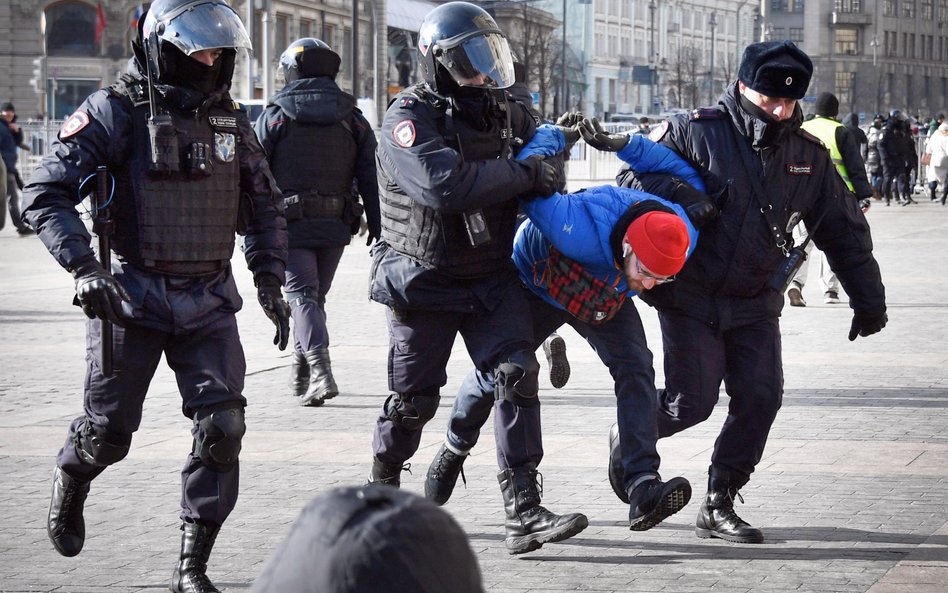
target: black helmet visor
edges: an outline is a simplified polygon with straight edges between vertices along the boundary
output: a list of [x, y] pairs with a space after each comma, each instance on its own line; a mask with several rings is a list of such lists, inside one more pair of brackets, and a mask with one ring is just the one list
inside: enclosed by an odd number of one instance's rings
[[459, 86], [487, 88], [509, 88], [515, 81], [514, 69], [511, 52], [506, 38], [501, 34], [493, 32], [468, 38], [454, 46], [443, 48], [438, 60]]
[[251, 49], [252, 45], [247, 33], [239, 17], [231, 7], [222, 2], [210, 1], [189, 6], [181, 11], [174, 10], [161, 16], [157, 23], [150, 23], [146, 20], [145, 28], [146, 34], [150, 33], [153, 27], [159, 39], [173, 44], [185, 54], [190, 55], [201, 50], [222, 48]]

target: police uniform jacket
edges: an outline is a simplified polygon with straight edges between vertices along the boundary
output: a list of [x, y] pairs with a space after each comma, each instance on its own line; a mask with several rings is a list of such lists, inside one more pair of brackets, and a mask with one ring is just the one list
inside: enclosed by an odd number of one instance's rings
[[[533, 137], [537, 125], [525, 106], [497, 91], [461, 101], [460, 110], [455, 100], [437, 97], [421, 83], [396, 95], [384, 118], [377, 153], [383, 241], [374, 248], [370, 298], [397, 309], [429, 309], [471, 311], [483, 306], [490, 309], [517, 278], [510, 259], [518, 206], [516, 199], [534, 187], [535, 171], [528, 165], [512, 159], [519, 145]], [[475, 247], [468, 233], [465, 223], [465, 214], [475, 214], [475, 222], [483, 224], [488, 239]]]
[[[790, 121], [779, 123], [756, 118], [740, 107], [736, 82], [720, 99], [721, 106], [671, 118], [659, 141], [699, 168], [720, 212], [719, 218], [703, 227], [697, 248], [678, 275], [676, 282], [660, 285], [640, 296], [652, 306], [685, 314], [722, 330], [780, 315], [784, 296], [769, 287], [770, 280], [785, 256], [761, 211], [763, 205], [757, 197], [751, 175], [761, 181], [775, 221], [787, 238], [793, 222], [803, 219], [817, 247], [824, 252], [850, 298], [850, 306], [857, 312], [869, 314], [885, 312], [885, 298], [878, 265], [873, 256], [869, 226], [851, 193], [846, 189], [822, 143], [799, 128], [803, 118], [799, 106]], [[674, 182], [667, 177], [649, 180], [642, 176], [652, 193], [675, 199]], [[621, 185], [636, 184], [636, 173], [626, 168], [618, 174]]]
[[287, 202], [286, 216], [288, 224], [290, 248], [338, 247], [350, 244], [353, 225], [358, 230], [359, 215], [353, 208], [353, 179], [361, 197], [370, 233], [377, 238], [380, 234], [379, 210], [375, 160], [376, 138], [370, 125], [357, 107], [354, 96], [342, 91], [329, 76], [293, 80], [271, 98], [267, 107], [255, 123], [255, 131], [266, 153], [274, 176]]
[[[162, 195], [153, 184], [164, 183], [165, 195], [180, 194], [182, 200], [188, 199], [189, 182], [179, 176], [159, 179], [147, 177], [150, 152], [147, 134], [140, 133], [148, 116], [147, 93], [137, 93], [138, 105], [117, 86], [100, 90], [89, 96], [66, 123], [24, 191], [24, 215], [59, 264], [71, 272], [95, 256], [90, 245], [91, 237], [76, 208], [95, 183], [79, 186], [85, 180], [91, 180], [98, 165], [106, 165], [116, 182], [108, 205], [116, 224], [111, 246], [117, 255], [112, 271], [133, 300], [124, 313], [137, 323], [163, 330], [177, 329], [192, 330], [238, 311], [242, 303], [230, 269], [234, 233], [215, 227], [220, 245], [213, 246], [223, 255], [214, 270], [205, 269], [206, 263], [176, 262], [178, 269], [170, 272], [147, 260], [143, 238], [147, 235], [138, 222], [139, 213], [155, 204], [141, 204], [142, 187], [151, 187], [152, 195]], [[244, 198], [241, 213], [245, 258], [255, 278], [270, 273], [283, 283], [287, 250], [285, 221], [280, 210], [279, 193], [248, 118], [224, 93], [214, 106], [204, 106], [184, 89], [164, 86], [156, 94], [158, 105], [182, 121], [198, 119], [195, 129], [212, 131], [206, 139], [210, 153], [204, 165], [211, 170], [232, 166], [237, 179], [222, 182], [236, 185]], [[151, 208], [152, 215], [164, 218], [166, 233], [188, 222], [177, 209]], [[230, 203], [211, 204], [214, 209], [235, 214], [231, 220], [213, 220], [217, 226], [238, 228], [237, 205]], [[124, 87], [146, 88], [132, 59]], [[169, 294], [180, 289], [190, 294], [179, 303], [172, 303], [173, 318], [168, 317]], [[183, 153], [174, 156], [184, 160], [186, 146], [179, 146]], [[159, 308], [150, 305], [157, 299], [163, 303]], [[175, 249], [166, 245], [157, 249]]]
[[897, 174], [904, 171], [907, 160], [905, 141], [906, 132], [902, 128], [901, 124], [895, 117], [890, 117], [882, 129], [877, 146], [883, 168], [890, 175]]

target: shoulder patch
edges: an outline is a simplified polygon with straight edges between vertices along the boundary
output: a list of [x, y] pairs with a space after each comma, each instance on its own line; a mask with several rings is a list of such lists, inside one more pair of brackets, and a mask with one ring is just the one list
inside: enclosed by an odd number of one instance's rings
[[417, 98], [413, 96], [404, 96], [399, 101], [399, 107], [406, 109], [413, 109], [417, 102]]
[[88, 125], [90, 121], [88, 114], [82, 110], [77, 110], [64, 122], [59, 132], [59, 139], [64, 140], [76, 134]]
[[724, 112], [719, 109], [718, 108], [707, 108], [701, 108], [693, 110], [690, 115], [690, 120], [694, 121], [699, 120], [704, 120], [719, 119], [724, 116]]
[[403, 120], [395, 125], [392, 133], [396, 144], [402, 147], [407, 148], [412, 146], [416, 137], [416, 131], [412, 120]]
[[669, 123], [667, 119], [666, 119], [653, 129], [649, 133], [647, 137], [651, 141], [656, 143], [660, 142], [667, 132], [669, 128]]

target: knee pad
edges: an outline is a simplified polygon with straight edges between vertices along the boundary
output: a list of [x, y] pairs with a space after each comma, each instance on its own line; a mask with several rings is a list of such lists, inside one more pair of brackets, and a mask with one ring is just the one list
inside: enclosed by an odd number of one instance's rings
[[410, 431], [420, 431], [424, 425], [434, 417], [440, 401], [440, 393], [438, 387], [424, 390], [405, 393], [392, 393], [386, 401], [384, 408], [388, 418], [398, 426]]
[[516, 405], [524, 407], [530, 407], [538, 404], [538, 385], [539, 365], [534, 354], [526, 351], [518, 351], [509, 357], [507, 361], [500, 364], [495, 370], [495, 396], [497, 400], [504, 399]]
[[123, 459], [129, 452], [131, 440], [131, 435], [122, 435], [109, 432], [106, 428], [96, 425], [86, 419], [77, 428], [75, 435], [76, 449], [79, 455], [85, 462], [98, 467], [106, 467]]
[[292, 307], [299, 307], [307, 303], [315, 305], [322, 309], [326, 298], [320, 299], [317, 295], [316, 290], [312, 287], [307, 286], [299, 290], [285, 292], [286, 302]]
[[196, 428], [192, 453], [200, 459], [211, 470], [219, 472], [228, 472], [236, 465], [241, 447], [242, 438], [246, 430], [243, 406], [220, 409], [203, 416], [195, 416], [194, 423]]

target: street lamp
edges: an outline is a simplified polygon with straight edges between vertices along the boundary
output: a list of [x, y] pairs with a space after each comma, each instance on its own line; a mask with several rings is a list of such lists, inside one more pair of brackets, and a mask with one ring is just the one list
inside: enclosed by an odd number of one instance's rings
[[714, 69], [715, 47], [715, 34], [717, 22], [716, 19], [716, 13], [712, 12], [708, 21], [711, 31], [711, 44], [710, 61], [709, 80], [708, 101], [708, 105], [713, 104], [714, 80]]
[[655, 57], [656, 53], [655, 48], [655, 14], [657, 5], [655, 0], [650, 0], [648, 6], [650, 14], [650, 45], [649, 50], [648, 63], [650, 74], [650, 99], [649, 112], [655, 108], [656, 98], [656, 62]]

